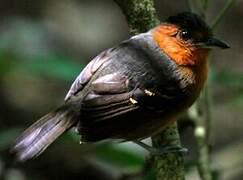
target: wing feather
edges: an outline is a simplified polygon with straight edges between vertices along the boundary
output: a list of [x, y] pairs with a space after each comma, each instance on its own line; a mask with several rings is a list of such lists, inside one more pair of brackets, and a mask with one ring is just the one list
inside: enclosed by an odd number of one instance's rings
[[73, 83], [72, 83], [71, 87], [68, 92], [65, 98], [65, 101], [69, 100], [70, 98], [71, 97], [83, 89], [85, 85], [86, 84], [88, 83], [94, 74], [104, 63], [105, 62], [108, 60], [110, 55], [114, 49], [109, 49], [105, 51], [104, 51], [94, 58], [82, 71], [77, 77]]

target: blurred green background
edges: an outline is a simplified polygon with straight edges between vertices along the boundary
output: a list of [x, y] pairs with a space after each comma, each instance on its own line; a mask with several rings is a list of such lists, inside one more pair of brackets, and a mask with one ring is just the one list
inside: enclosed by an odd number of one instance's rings
[[[122, 179], [125, 173], [137, 172], [143, 168], [147, 154], [144, 150], [131, 143], [119, 144], [106, 144], [95, 147], [84, 147], [80, 145], [78, 137], [72, 131], [66, 134], [49, 148], [44, 154], [37, 159], [20, 165], [12, 162], [8, 152], [10, 145], [19, 134], [23, 130], [37, 119], [63, 102], [64, 97], [72, 82], [82, 69], [92, 58], [103, 50], [112, 46], [129, 37], [127, 24], [120, 10], [112, 0], [44, 0], [40, 1], [34, 0], [1, 0], [0, 5], [0, 180], [12, 180], [95, 179]], [[238, 0], [229, 11], [216, 30], [217, 36], [227, 41], [231, 46], [230, 50], [213, 52], [211, 58], [211, 88], [213, 95], [213, 116], [211, 140], [212, 148], [212, 161], [216, 176], [226, 180], [239, 180], [243, 178], [243, 110], [243, 56], [242, 52], [243, 44], [242, 38], [243, 30], [243, 1]], [[195, 147], [195, 140], [193, 136], [193, 128], [189, 126], [182, 128], [182, 145], [190, 149], [190, 154], [186, 157], [187, 169], [187, 179], [198, 180], [198, 175], [195, 169], [196, 158]], [[155, 5], [161, 20], [170, 15], [187, 10], [186, 1], [169, 0], [156, 0]], [[215, 0], [210, 3], [208, 13], [208, 21], [210, 22], [222, 7], [225, 1]], [[153, 179], [153, 173], [150, 173], [145, 179]]]

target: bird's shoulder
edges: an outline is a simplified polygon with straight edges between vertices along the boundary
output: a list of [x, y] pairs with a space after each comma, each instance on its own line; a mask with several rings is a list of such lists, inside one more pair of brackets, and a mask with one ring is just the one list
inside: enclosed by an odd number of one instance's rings
[[[129, 39], [122, 42], [116, 46], [112, 48], [106, 50], [102, 52], [91, 61], [88, 64], [77, 77], [71, 86], [65, 98], [65, 102], [66, 101], [76, 94], [84, 89], [85, 85], [89, 83], [91, 79], [96, 80], [97, 77], [102, 79], [102, 76], [106, 76], [103, 79], [107, 80], [107, 77], [111, 77], [111, 74], [115, 74], [117, 78], [117, 73], [123, 77], [117, 79], [117, 83], [125, 76], [130, 79], [133, 78], [136, 82], [136, 78], [142, 77], [150, 78], [155, 77], [154, 74], [150, 74], [146, 69], [158, 69], [158, 74], [156, 75], [164, 78], [168, 77], [166, 73], [170, 72], [173, 65], [170, 63], [173, 63], [159, 48], [157, 44], [153, 40], [153, 38], [150, 32], [144, 33], [134, 36]], [[164, 70], [159, 71], [161, 67]], [[100, 71], [99, 75], [96, 73]], [[97, 76], [96, 78], [93, 77]]]
[[65, 102], [78, 92], [81, 91], [84, 87], [90, 80], [95, 73], [96, 73], [99, 68], [101, 68], [104, 63], [108, 61], [109, 57], [115, 52], [112, 51], [115, 51], [115, 48], [111, 48], [102, 52], [98, 55], [86, 65], [86, 66], [76, 78], [72, 84], [67, 94], [66, 93]]

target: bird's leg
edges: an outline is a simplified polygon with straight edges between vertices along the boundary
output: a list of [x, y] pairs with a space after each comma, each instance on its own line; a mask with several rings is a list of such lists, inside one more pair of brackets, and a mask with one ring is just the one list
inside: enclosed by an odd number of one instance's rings
[[155, 148], [144, 143], [140, 141], [136, 140], [134, 141], [132, 141], [136, 144], [140, 146], [148, 151], [153, 155], [163, 155], [169, 153], [179, 152], [183, 154], [187, 154], [188, 153], [188, 149], [184, 148], [180, 146], [162, 146], [159, 148]]

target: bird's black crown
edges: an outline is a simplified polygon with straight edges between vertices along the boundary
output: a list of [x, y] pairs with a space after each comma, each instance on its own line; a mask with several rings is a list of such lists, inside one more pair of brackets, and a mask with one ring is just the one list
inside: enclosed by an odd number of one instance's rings
[[174, 16], [170, 16], [166, 21], [169, 23], [175, 24], [184, 29], [190, 29], [195, 30], [206, 31], [211, 32], [211, 31], [209, 27], [202, 18], [198, 15], [194, 13], [188, 12], [182, 12], [184, 13], [180, 13]]
[[180, 13], [174, 16], [170, 16], [166, 21], [168, 23], [174, 24], [178, 26], [180, 29], [184, 29], [191, 33], [192, 37], [193, 35], [194, 37], [199, 35], [199, 32], [202, 36], [207, 37], [212, 36], [212, 32], [210, 28], [202, 18], [198, 15], [194, 13], [188, 12], [182, 12], [184, 13]]

